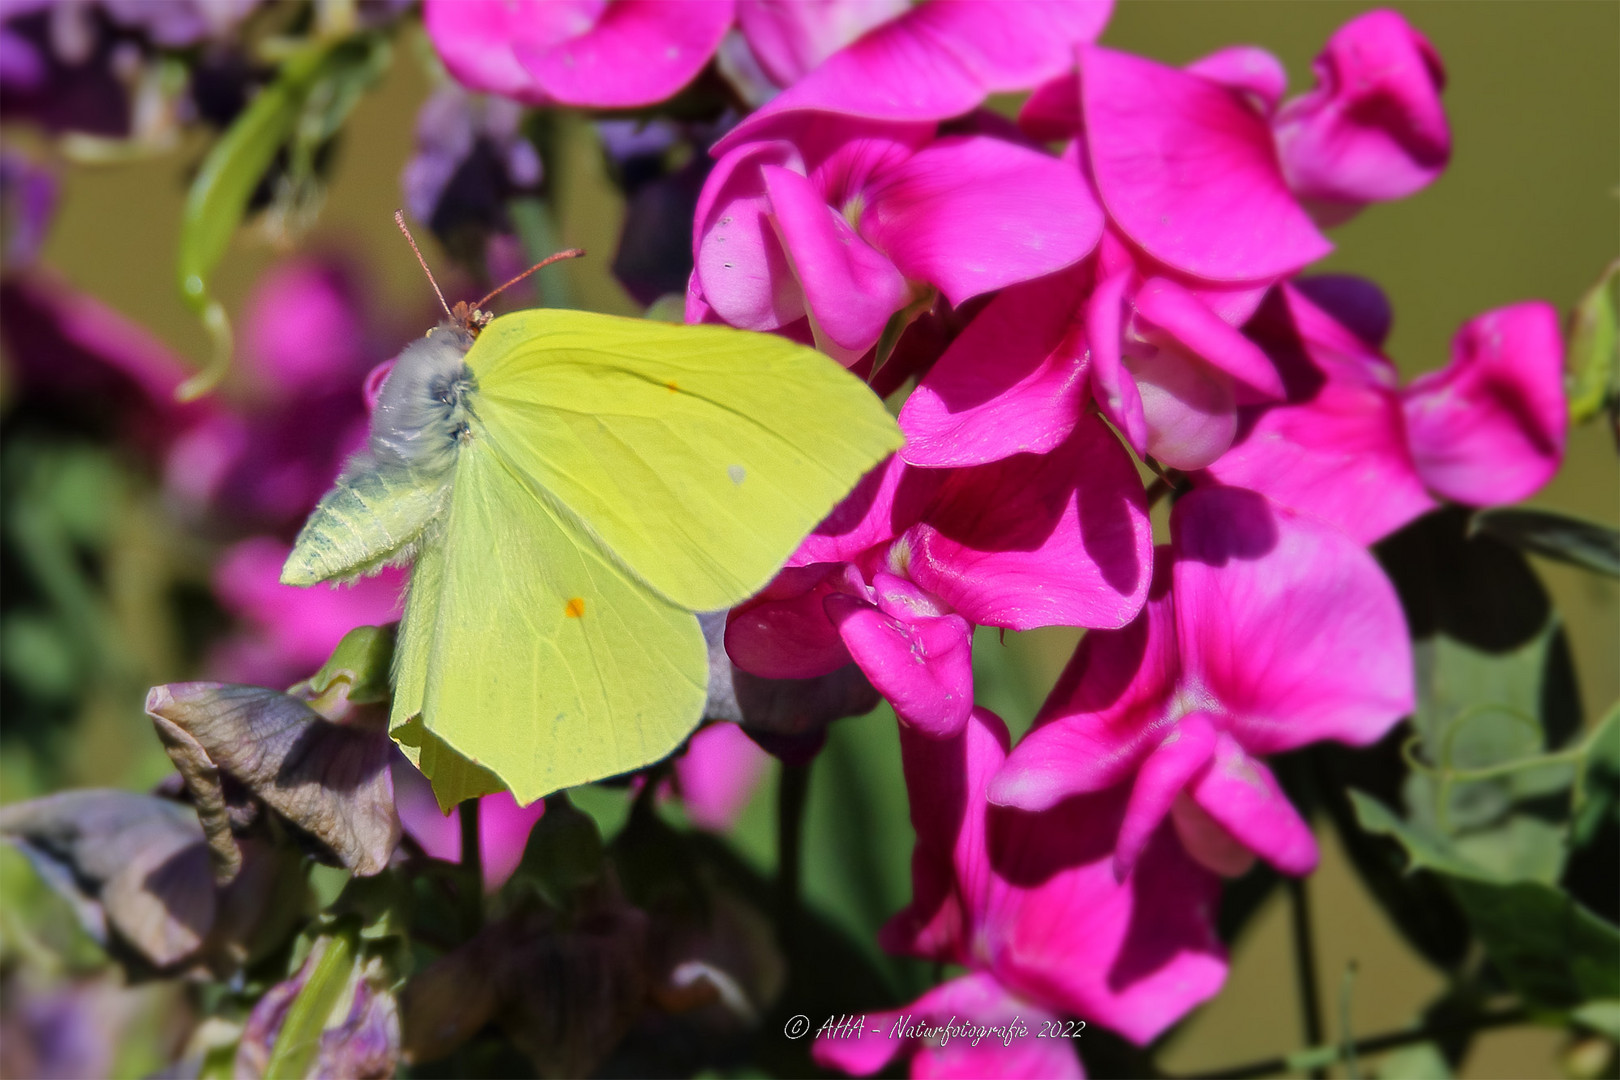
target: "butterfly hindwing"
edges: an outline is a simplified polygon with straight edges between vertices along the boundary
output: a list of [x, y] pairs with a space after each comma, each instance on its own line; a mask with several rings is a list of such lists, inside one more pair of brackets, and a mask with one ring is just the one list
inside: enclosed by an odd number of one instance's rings
[[[478, 423], [458, 456], [445, 528], [418, 560], [403, 626], [392, 728], [432, 779], [442, 803], [479, 793], [484, 768], [504, 782], [520, 802], [646, 765], [672, 752], [700, 719], [707, 681], [706, 647], [695, 616], [663, 599], [618, 566], [494, 451]], [[442, 749], [452, 750], [478, 769], [458, 763]]]
[[505, 315], [487, 327], [466, 358], [479, 386], [475, 408], [499, 453], [637, 576], [676, 605], [694, 611], [730, 607], [764, 586], [800, 541], [867, 470], [900, 445], [897, 426], [866, 386], [825, 356], [781, 338], [718, 327], [681, 326], [574, 311], [539, 310]]

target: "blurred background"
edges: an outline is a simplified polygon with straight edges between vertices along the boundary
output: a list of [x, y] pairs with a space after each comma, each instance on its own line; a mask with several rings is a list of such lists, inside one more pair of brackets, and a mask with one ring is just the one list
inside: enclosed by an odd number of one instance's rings
[[[391, 69], [358, 107], [337, 146], [318, 222], [293, 251], [280, 250], [256, 227], [238, 231], [217, 279], [217, 292], [237, 324], [239, 346], [282, 373], [327, 365], [346, 371], [348, 394], [336, 405], [310, 384], [256, 385], [252, 357], [235, 373], [207, 425], [182, 410], [155, 411], [117, 441], [18, 403], [10, 355], [4, 373], [4, 622], [0, 629], [0, 802], [73, 786], [148, 787], [171, 770], [140, 709], [147, 685], [224, 671], [272, 685], [298, 677], [299, 650], [254, 616], [277, 597], [252, 591], [252, 562], [280, 559], [249, 539], [286, 533], [281, 520], [221, 527], [209, 509], [256, 483], [267, 500], [300, 478], [251, 469], [201, 476], [171, 444], [179, 430], [223, 444], [279, 423], [295, 444], [275, 451], [289, 462], [335, 461], [357, 416], [358, 380], [435, 321], [436, 302], [392, 220], [431, 77], [414, 27], [398, 41]], [[1414, 198], [1372, 208], [1331, 234], [1338, 248], [1320, 269], [1370, 276], [1390, 294], [1396, 315], [1388, 351], [1407, 377], [1444, 365], [1455, 328], [1479, 311], [1522, 299], [1545, 298], [1567, 311], [1620, 248], [1620, 4], [1523, 2], [1395, 4], [1435, 45], [1446, 63], [1455, 152], [1446, 176]], [[174, 287], [174, 261], [185, 191], [208, 140], [192, 132], [174, 150], [143, 160], [58, 167], [59, 205], [38, 260], [68, 294], [84, 293], [149, 331], [148, 353], [201, 365], [210, 342]], [[809, 899], [865, 939], [908, 898], [909, 832], [893, 722], [887, 711], [838, 724], [813, 776], [805, 875]], [[1319, 972], [1333, 1039], [1345, 1018], [1359, 1035], [1407, 1024], [1442, 988], [1442, 979], [1401, 944], [1324, 830], [1324, 866], [1307, 884], [1315, 905]], [[1177, 65], [1229, 44], [1260, 44], [1286, 62], [1292, 91], [1311, 84], [1310, 61], [1333, 30], [1371, 4], [1217, 0], [1125, 0], [1102, 41]], [[1302, 1044], [1282, 895], [1273, 895], [1237, 945], [1227, 991], [1188, 1022], [1160, 1062], [1186, 1074], [1286, 1052]], [[611, 273], [627, 210], [588, 121], [560, 117], [549, 185], [562, 245], [589, 251], [546, 285], [552, 302], [632, 315], [645, 309]], [[1588, 722], [1620, 694], [1620, 593], [1612, 580], [1540, 561], [1536, 564], [1568, 626]], [[980, 698], [1023, 731], [1078, 637], [1056, 631], [985, 638], [978, 649]], [[1563, 470], [1532, 503], [1620, 525], [1620, 467], [1610, 435], [1597, 423], [1575, 429]], [[0, 955], [72, 930], [15, 856], [0, 852]], [[1473, 1077], [1558, 1075], [1559, 1033], [1526, 1028], [1480, 1036], [1462, 1072]], [[736, 826], [736, 841], [764, 867], [773, 860], [771, 775]], [[455, 302], [475, 291], [424, 228], [417, 237]], [[129, 998], [118, 1015], [163, 1037], [163, 1001]], [[277, 359], [278, 329], [344, 345]], [[157, 1062], [137, 1045], [111, 1068], [135, 1075]], [[10, 124], [4, 139], [48, 159], [47, 143]], [[370, 600], [383, 620], [393, 597], [386, 583]], [[9, 350], [29, 329], [4, 327]], [[1342, 984], [1350, 962], [1358, 971], [1347, 997]]]

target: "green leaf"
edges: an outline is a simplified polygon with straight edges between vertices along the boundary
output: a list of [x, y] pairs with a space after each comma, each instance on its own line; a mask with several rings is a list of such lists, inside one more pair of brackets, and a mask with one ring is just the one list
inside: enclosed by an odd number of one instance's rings
[[1593, 998], [1620, 996], [1620, 970], [1612, 960], [1620, 951], [1620, 930], [1596, 916], [1558, 887], [1540, 881], [1508, 880], [1462, 856], [1443, 839], [1427, 835], [1396, 817], [1387, 807], [1358, 791], [1350, 794], [1363, 829], [1393, 838], [1403, 845], [1414, 869], [1425, 869], [1441, 877], [1457, 900], [1479, 940], [1510, 986], [1533, 1003], [1560, 1008]]
[[1601, 524], [1550, 511], [1508, 508], [1478, 512], [1474, 517], [1471, 528], [1473, 533], [1486, 533], [1521, 549], [1611, 577], [1620, 577], [1620, 531]]
[[1588, 738], [1586, 744], [1586, 755], [1576, 786], [1572, 812], [1571, 845], [1576, 848], [1584, 848], [1594, 840], [1606, 821], [1612, 821], [1620, 810], [1620, 703], [1616, 703]]
[[1574, 423], [1583, 423], [1606, 409], [1613, 411], [1620, 402], [1620, 259], [1610, 263], [1599, 279], [1578, 303], [1571, 321], [1567, 364], [1571, 373], [1570, 416]]
[[313, 970], [291, 1006], [277, 1036], [264, 1072], [266, 1077], [293, 1078], [306, 1076], [314, 1062], [321, 1036], [350, 987], [358, 955], [357, 936], [353, 928], [320, 939], [318, 958], [312, 959]]
[[318, 711], [329, 696], [340, 695], [350, 704], [367, 704], [387, 700], [390, 695], [389, 680], [397, 623], [384, 626], [364, 626], [348, 631], [319, 670], [303, 683], [293, 688], [294, 695], [307, 698]]

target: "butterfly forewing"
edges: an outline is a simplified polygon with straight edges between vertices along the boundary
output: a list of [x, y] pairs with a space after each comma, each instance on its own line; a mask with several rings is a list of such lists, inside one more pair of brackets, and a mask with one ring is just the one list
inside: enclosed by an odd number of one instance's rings
[[544, 310], [505, 315], [486, 329], [466, 358], [479, 384], [475, 409], [498, 453], [641, 580], [678, 606], [695, 611], [733, 606], [763, 586], [808, 533], [867, 470], [900, 445], [899, 432], [877, 398], [859, 381], [820, 353], [780, 338], [717, 327], [676, 326], [575, 311]]

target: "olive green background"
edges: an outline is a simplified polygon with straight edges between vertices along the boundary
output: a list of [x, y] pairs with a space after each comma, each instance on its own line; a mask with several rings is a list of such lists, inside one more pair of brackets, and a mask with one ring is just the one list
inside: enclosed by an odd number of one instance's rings
[[[1339, 248], [1321, 269], [1360, 273], [1383, 284], [1397, 315], [1389, 352], [1407, 376], [1444, 365], [1455, 328], [1475, 313], [1522, 299], [1545, 298], [1566, 311], [1620, 248], [1620, 5], [1612, 2], [1468, 2], [1393, 4], [1430, 37], [1445, 61], [1455, 153], [1446, 176], [1412, 199], [1371, 209], [1330, 234]], [[205, 144], [195, 137], [177, 153], [144, 163], [66, 170], [62, 211], [44, 257], [68, 279], [142, 322], [184, 355], [201, 360], [206, 339], [175, 293], [172, 270], [185, 179]], [[432, 317], [431, 294], [391, 221], [419, 103], [432, 85], [417, 41], [401, 40], [392, 73], [352, 118], [320, 223], [301, 249], [341, 253], [365, 269], [377, 306]], [[1325, 865], [1308, 883], [1315, 906], [1322, 997], [1336, 1034], [1343, 972], [1353, 959], [1359, 970], [1346, 1010], [1357, 1035], [1404, 1025], [1441, 989], [1441, 978], [1404, 950], [1325, 834]], [[1295, 93], [1311, 84], [1310, 61], [1332, 30], [1371, 4], [1146, 0], [1119, 6], [1103, 42], [1178, 64], [1233, 43], [1261, 44], [1285, 61]], [[1225, 993], [1193, 1019], [1162, 1061], [1172, 1071], [1191, 1072], [1292, 1050], [1301, 1041], [1285, 915], [1275, 897], [1239, 945]], [[591, 153], [574, 153], [556, 176], [564, 243], [585, 246], [594, 256], [569, 267], [580, 306], [627, 312], [634, 306], [607, 274], [622, 210]], [[1620, 592], [1613, 581], [1538, 562], [1569, 625], [1589, 717], [1620, 694]], [[1532, 502], [1620, 525], [1620, 472], [1613, 444], [1600, 424], [1573, 431], [1565, 468]], [[1556, 1075], [1560, 1034], [1521, 1028], [1480, 1037], [1464, 1069], [1468, 1077]], [[1028, 678], [1012, 697], [1030, 714], [1075, 640], [1071, 633], [1009, 636], [1014, 666]], [[234, 312], [257, 275], [278, 256], [255, 231], [241, 233], [219, 277], [220, 294]], [[1016, 731], [1030, 716], [1008, 715]]]

